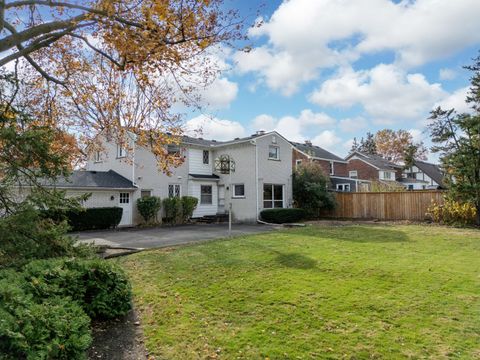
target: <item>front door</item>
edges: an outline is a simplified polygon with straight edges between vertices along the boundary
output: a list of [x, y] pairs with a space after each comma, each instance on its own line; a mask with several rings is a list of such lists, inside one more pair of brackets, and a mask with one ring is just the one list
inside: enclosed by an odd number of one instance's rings
[[223, 185], [219, 185], [218, 188], [218, 213], [221, 214], [225, 213], [225, 186]]
[[127, 192], [121, 192], [119, 196], [119, 205], [123, 210], [121, 221], [120, 220], [119, 226], [131, 226], [132, 224], [132, 213], [131, 194]]

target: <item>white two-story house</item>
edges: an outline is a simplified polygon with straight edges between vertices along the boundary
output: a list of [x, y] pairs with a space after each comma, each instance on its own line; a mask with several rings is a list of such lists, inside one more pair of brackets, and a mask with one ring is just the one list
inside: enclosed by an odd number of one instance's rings
[[[104, 150], [95, 154], [87, 162], [86, 171], [98, 173], [112, 171], [129, 180], [136, 187], [132, 190], [120, 192], [115, 196], [105, 197], [108, 201], [101, 206], [120, 206], [125, 210], [121, 223], [125, 226], [139, 224], [142, 220], [136, 208], [136, 200], [142, 196], [153, 195], [162, 198], [187, 195], [196, 197], [199, 201], [193, 216], [195, 218], [226, 213], [231, 202], [233, 219], [237, 222], [254, 222], [258, 219], [261, 210], [268, 208], [292, 207], [292, 145], [277, 132], [258, 132], [251, 136], [222, 142], [184, 136], [180, 147], [170, 146], [168, 151], [177, 153], [183, 157], [183, 162], [179, 167], [172, 169], [172, 174], [168, 176], [158, 169], [155, 155], [147, 148], [130, 143], [127, 151], [114, 142], [104, 141], [103, 146]], [[218, 160], [226, 155], [233, 159], [235, 170], [229, 174], [225, 174], [218, 170]], [[98, 201], [92, 201], [98, 206]]]

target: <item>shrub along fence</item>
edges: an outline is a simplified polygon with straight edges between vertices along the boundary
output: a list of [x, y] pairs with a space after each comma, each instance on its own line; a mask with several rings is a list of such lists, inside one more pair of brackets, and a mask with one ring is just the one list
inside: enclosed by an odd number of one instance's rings
[[427, 211], [433, 200], [438, 204], [443, 204], [444, 200], [444, 191], [406, 191], [404, 192], [368, 192], [346, 193], [336, 193], [336, 198], [337, 206], [335, 210], [322, 212], [322, 217], [333, 218], [360, 219], [399, 220], [414, 220], [418, 221], [425, 220]]

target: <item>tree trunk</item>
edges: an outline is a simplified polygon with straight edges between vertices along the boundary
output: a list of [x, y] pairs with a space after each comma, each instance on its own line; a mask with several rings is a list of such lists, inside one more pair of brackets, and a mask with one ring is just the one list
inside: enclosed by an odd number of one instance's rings
[[480, 226], [480, 203], [479, 203], [477, 204], [476, 205], [476, 215], [475, 224], [476, 226]]

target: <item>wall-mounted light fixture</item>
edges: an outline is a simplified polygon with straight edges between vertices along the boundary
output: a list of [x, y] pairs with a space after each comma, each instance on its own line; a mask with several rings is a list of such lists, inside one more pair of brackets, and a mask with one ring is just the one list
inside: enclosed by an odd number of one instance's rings
[[111, 195], [110, 200], [113, 201], [114, 201], [115, 198], [114, 195]]

